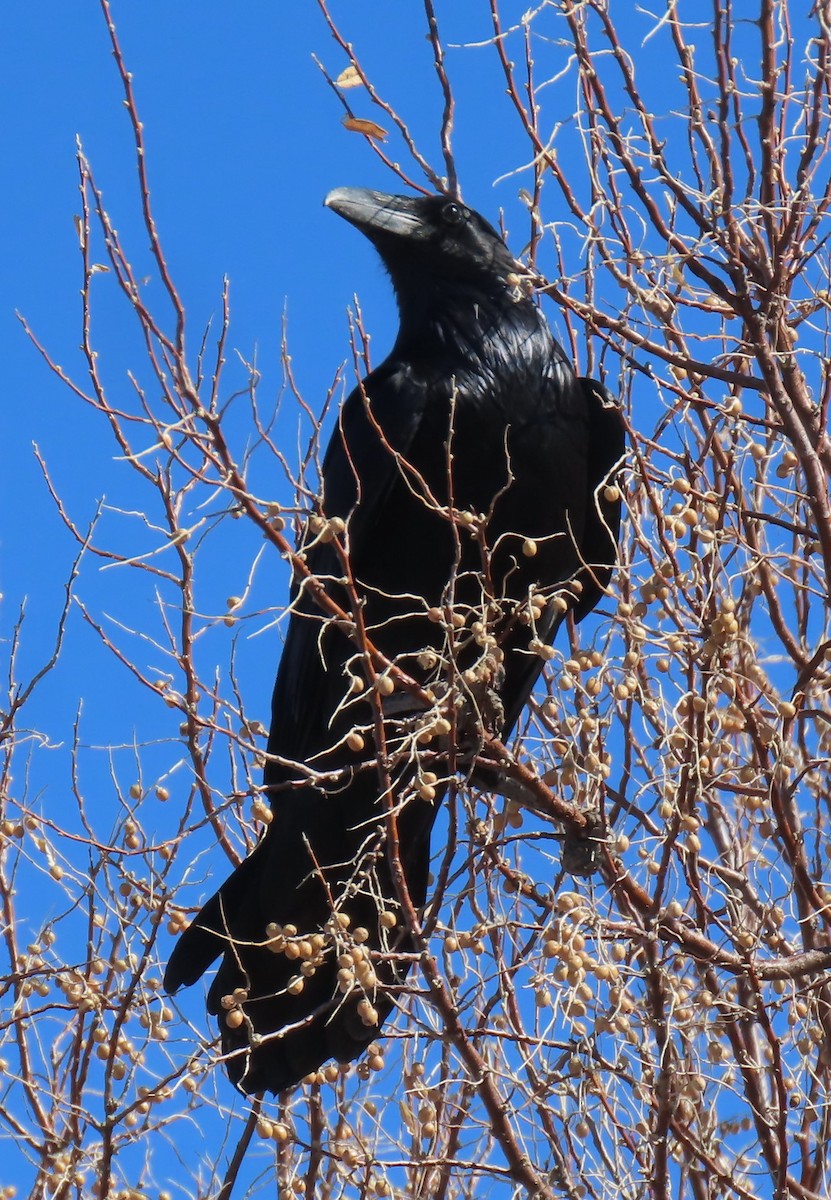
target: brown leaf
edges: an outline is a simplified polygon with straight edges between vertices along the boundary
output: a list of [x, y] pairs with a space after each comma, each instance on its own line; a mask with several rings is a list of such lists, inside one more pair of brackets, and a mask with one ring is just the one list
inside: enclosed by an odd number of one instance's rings
[[347, 89], [360, 86], [363, 86], [363, 82], [356, 68], [352, 64], [342, 71], [335, 81], [336, 86], [342, 89]]
[[384, 141], [388, 135], [386, 130], [374, 122], [369, 120], [360, 118], [346, 117], [343, 121], [343, 125], [347, 130], [363, 134], [368, 137]]

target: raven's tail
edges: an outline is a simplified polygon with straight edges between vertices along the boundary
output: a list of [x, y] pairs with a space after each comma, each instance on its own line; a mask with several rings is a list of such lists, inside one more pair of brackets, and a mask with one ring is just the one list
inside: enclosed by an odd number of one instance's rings
[[220, 889], [203, 906], [198, 915], [180, 937], [173, 949], [164, 976], [164, 989], [171, 994], [196, 982], [228, 945], [228, 925], [226, 917], [227, 913], [236, 913], [238, 922], [244, 912], [249, 898], [258, 888], [259, 865], [263, 843], [261, 843], [237, 868]]
[[[356, 820], [355, 803], [307, 794], [280, 801], [266, 836], [204, 907], [174, 948], [164, 978], [169, 993], [196, 981], [220, 953], [223, 957], [208, 993], [208, 1011], [217, 1016], [228, 1072], [233, 1082], [248, 1093], [279, 1092], [294, 1085], [332, 1058], [345, 1063], [357, 1058], [378, 1033], [408, 972], [413, 950], [388, 862], [385, 821], [379, 820], [377, 797], [366, 822]], [[401, 861], [411, 901], [418, 910], [425, 901], [429, 863], [429, 840], [436, 807], [414, 798], [400, 811]]]

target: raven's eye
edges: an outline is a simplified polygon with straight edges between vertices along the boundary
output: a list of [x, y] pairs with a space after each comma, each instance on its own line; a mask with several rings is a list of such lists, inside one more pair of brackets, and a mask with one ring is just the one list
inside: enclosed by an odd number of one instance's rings
[[465, 210], [460, 206], [454, 202], [449, 202], [442, 208], [442, 218], [449, 224], [457, 224], [464, 220], [465, 216]]

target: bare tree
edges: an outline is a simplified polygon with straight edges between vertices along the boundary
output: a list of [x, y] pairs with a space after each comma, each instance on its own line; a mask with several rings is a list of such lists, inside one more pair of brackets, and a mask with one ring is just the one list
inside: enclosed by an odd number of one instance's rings
[[[739, 15], [730, 0], [689, 8], [678, 0], [621, 26], [608, 0], [545, 2], [519, 16], [494, 0], [486, 45], [447, 47], [433, 0], [423, 4], [442, 108], [437, 166], [361, 64], [360, 29], [342, 28], [320, 0], [344, 72], [326, 75], [347, 116], [401, 184], [456, 191], [453, 55], [495, 55], [516, 125], [511, 163], [527, 217], [527, 261], [560, 311], [568, 345], [581, 370], [601, 376], [623, 397], [631, 435], [622, 559], [601, 618], [561, 635], [518, 737], [499, 751], [500, 794], [475, 791], [460, 776], [450, 795], [412, 982], [388, 1031], [355, 1068], [328, 1067], [279, 1101], [233, 1102], [197, 997], [172, 1004], [160, 991], [168, 938], [194, 913], [222, 851], [236, 863], [271, 817], [259, 787], [265, 733], [241, 677], [249, 634], [285, 616], [264, 569], [277, 555], [301, 572], [293, 535], [315, 511], [320, 431], [340, 395], [337, 375], [323, 404], [298, 394], [286, 341], [282, 411], [260, 399], [256, 367], [229, 356], [230, 304], [226, 287], [220, 327], [191, 342], [189, 323], [154, 220], [143, 126], [107, 1], [102, 0], [133, 131], [143, 221], [166, 302], [152, 307], [81, 148], [84, 381], [71, 379], [31, 334], [47, 365], [108, 425], [125, 469], [124, 501], [84, 528], [52, 491], [78, 556], [52, 646], [39, 667], [22, 675], [23, 613], [12, 641], [2, 739], [3, 1054], [0, 1123], [37, 1196], [252, 1195], [342, 1196], [792, 1197], [807, 1200], [829, 1194], [831, 1024], [829, 855], [831, 471], [829, 348], [829, 4], [764, 0]], [[107, 803], [92, 799], [79, 712], [71, 773], [58, 806], [29, 790], [29, 765], [65, 731], [33, 728], [28, 715], [79, 627], [95, 632], [152, 716], [146, 744], [111, 748]], [[142, 351], [130, 365], [131, 393], [112, 382], [92, 332], [95, 307], [117, 294], [136, 324]], [[140, 628], [108, 615], [74, 580], [87, 559], [113, 566], [147, 602]], [[586, 829], [597, 845], [594, 875], [569, 877]], [[231, 545], [243, 587], [225, 598], [221, 564]], [[355, 372], [365, 369], [367, 341], [358, 312], [352, 345]], [[667, 66], [659, 73], [638, 69], [645, 41]]]

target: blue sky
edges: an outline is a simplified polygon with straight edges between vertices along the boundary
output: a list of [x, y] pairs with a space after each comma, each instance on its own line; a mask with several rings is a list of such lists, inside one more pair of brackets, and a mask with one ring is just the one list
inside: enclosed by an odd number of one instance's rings
[[[377, 363], [392, 341], [397, 320], [391, 290], [370, 244], [321, 204], [330, 188], [352, 184], [400, 191], [363, 137], [343, 130], [341, 105], [312, 59], [316, 54], [334, 78], [348, 65], [313, 0], [140, 0], [115, 0], [113, 11], [144, 126], [154, 213], [173, 277], [186, 305], [191, 360], [207, 323], [220, 317], [222, 280], [230, 278], [232, 316], [225, 395], [246, 382], [235, 353], [258, 362], [264, 411], [280, 396], [280, 325], [286, 313], [293, 371], [308, 405], [318, 410], [340, 364], [350, 359], [347, 309], [358, 292]], [[32, 450], [36, 441], [69, 512], [84, 527], [102, 501], [134, 514], [106, 513], [101, 539], [143, 546], [143, 514], [158, 516], [127, 465], [118, 461], [106, 423], [52, 376], [23, 333], [14, 312], [20, 311], [55, 361], [84, 384], [80, 321], [81, 266], [74, 217], [80, 211], [75, 143], [80, 136], [111, 216], [140, 274], [150, 275], [146, 298], [158, 313], [166, 312], [161, 286], [154, 283], [140, 211], [132, 135], [99, 4], [41, 0], [5, 6], [0, 68], [1, 137], [4, 165], [0, 326], [5, 372], [0, 414], [0, 593], [0, 670], [23, 598], [28, 603], [19, 662], [23, 680], [48, 658], [75, 546], [55, 510]], [[75, 610], [60, 663], [26, 708], [27, 725], [43, 734], [20, 759], [14, 797], [62, 826], [79, 827], [72, 801], [69, 748], [80, 703], [81, 788], [103, 842], [124, 814], [133, 780], [142, 779], [141, 821], [159, 841], [174, 828], [188, 785], [177, 713], [130, 679]], [[517, 193], [529, 183], [528, 151], [491, 45], [487, 0], [435, 0], [458, 106], [454, 142], [464, 198], [495, 223], [503, 210], [513, 252], [522, 252], [530, 222]], [[420, 4], [394, 0], [330, 0], [330, 8], [379, 91], [408, 123], [421, 152], [442, 172], [438, 127], [442, 103]], [[88, 559], [76, 587], [93, 616], [151, 673], [169, 665], [159, 645], [161, 608], [146, 577]], [[263, 544], [243, 522], [225, 521], [200, 553], [201, 666], [219, 671], [226, 698], [233, 635], [221, 621], [225, 595], [241, 593], [249, 564]], [[286, 598], [286, 570], [273, 554], [263, 558], [237, 642], [235, 664], [247, 717], [265, 722], [281, 642], [271, 614]], [[646, 99], [682, 170], [687, 169], [683, 106], [668, 33], [638, 6], [621, 0], [613, 15], [634, 58]], [[204, 1084], [218, 1101], [197, 1111], [200, 1138], [194, 1150], [179, 1121], [155, 1144], [150, 1176], [172, 1190], [231, 1151], [246, 1108], [217, 1069]], [[562, 124], [557, 147], [583, 199], [589, 190], [582, 154], [569, 158], [577, 100], [555, 6], [540, 7], [537, 42], [543, 137]], [[134, 404], [127, 371], [142, 371], [142, 352], [111, 276], [95, 277], [94, 333], [111, 396]], [[67, 900], [51, 883], [27, 838], [18, 905], [33, 929]], [[188, 836], [195, 860], [185, 895], [194, 904], [227, 869], [209, 828]], [[584, 243], [553, 183], [546, 193], [545, 220], [555, 225], [568, 275], [584, 263]], [[180, 999], [190, 1029], [178, 1023], [166, 1066], [187, 1056], [208, 1028], [200, 986]], [[667, 367], [656, 359], [652, 381], [639, 374], [634, 390], [638, 429], [653, 429]], [[753, 126], [758, 26], [737, 14], [735, 37], [748, 77], [747, 127]], [[392, 1049], [387, 1073], [374, 1081], [387, 1132], [397, 1120], [401, 1056]], [[7, 1154], [9, 1132], [0, 1125], [0, 1184], [29, 1188], [32, 1166]], [[248, 1175], [273, 1195], [273, 1152], [256, 1147]], [[278, 427], [288, 454], [296, 443], [296, 408], [287, 402]], [[392, 128], [358, 88], [346, 94], [357, 114]], [[147, 1185], [139, 1145], [124, 1157], [126, 1182]], [[541, 880], [556, 873], [557, 851], [537, 842]], [[705, 78], [712, 48], [707, 27], [700, 26], [697, 68]], [[522, 18], [528, 0], [500, 0], [505, 26]], [[394, 133], [384, 149], [423, 182]], [[231, 425], [240, 448], [246, 443], [245, 404], [239, 404]], [[83, 892], [85, 858], [75, 844], [76, 895]], [[668, 249], [644, 231], [644, 246], [660, 260]], [[222, 794], [229, 768], [214, 760], [215, 788]], [[546, 238], [544, 268], [555, 275], [554, 239]], [[157, 780], [172, 792], [167, 806], [152, 800]], [[547, 300], [544, 309], [561, 336], [564, 323]], [[165, 931], [156, 950], [163, 963], [172, 939]], [[610, 353], [605, 363], [613, 384], [618, 365]], [[686, 436], [677, 426], [663, 434], [666, 442]], [[683, 13], [696, 21], [698, 7], [690, 0]], [[611, 72], [610, 97], [623, 111]], [[637, 203], [627, 213], [639, 232]], [[47, 1053], [51, 1023], [41, 1023]], [[509, 43], [520, 59], [521, 37]]]
[[[311, 58], [315, 53], [334, 77], [348, 64], [314, 5], [301, 0], [233, 6], [213, 0], [174, 4], [145, 0], [139, 5], [116, 2], [113, 11], [144, 124], [154, 211], [171, 270], [187, 308], [192, 354], [208, 320], [219, 318], [222, 279], [231, 279], [232, 328], [228, 346], [259, 362], [264, 403], [278, 394], [280, 325], [285, 310], [296, 378], [311, 407], [318, 408], [339, 364], [350, 356], [346, 310], [358, 291], [378, 362], [395, 334], [395, 310], [388, 282], [368, 243], [321, 205], [331, 187], [353, 184], [391, 189], [390, 176], [361, 137], [342, 128], [340, 105]], [[23, 679], [48, 657], [75, 547], [48, 494], [31, 446], [36, 442], [69, 512], [83, 527], [101, 501], [139, 509], [144, 502], [125, 466], [116, 460], [107, 426], [52, 376], [23, 333], [15, 313], [20, 312], [57, 363], [84, 385], [85, 367], [79, 350], [81, 266], [74, 217], [80, 210], [74, 140], [80, 137], [113, 221], [141, 273], [147, 241], [141, 222], [132, 137], [103, 17], [96, 4], [14, 5], [5, 15], [0, 94], [7, 180], [3, 198], [3, 300], [0, 310], [5, 371], [0, 426], [4, 468], [0, 476], [0, 635], [7, 645], [23, 598], [28, 606], [19, 663]], [[103, 836], [122, 814], [114, 787], [128, 788], [134, 773], [148, 779], [169, 766], [178, 718], [131, 684], [75, 610], [59, 667], [41, 686], [27, 710], [27, 722], [47, 735], [52, 753], [37, 745], [27, 766], [26, 802], [73, 828], [69, 755], [73, 722], [81, 703], [82, 785]], [[422, 151], [440, 172], [438, 118], [442, 108], [420, 6], [349, 1], [331, 6], [377, 87], [409, 123]], [[459, 89], [456, 144], [463, 195], [493, 221], [505, 204], [517, 252], [526, 239], [527, 217], [516, 201], [518, 181], [492, 182], [517, 163], [514, 123], [492, 50], [449, 52], [448, 68]], [[158, 629], [152, 599], [129, 572], [105, 572], [88, 560], [76, 589], [99, 620]], [[114, 396], [129, 396], [127, 370], [141, 367], [140, 351], [109, 277], [96, 277], [95, 334]], [[250, 716], [266, 720], [280, 640], [269, 630], [240, 647], [239, 666]], [[486, 5], [466, 4], [439, 9], [445, 41], [477, 41], [489, 35]], [[251, 548], [240, 522], [214, 574], [219, 597], [241, 589], [236, 569]], [[22, 870], [20, 902], [34, 926], [61, 898]], [[207, 834], [198, 844], [207, 854], [191, 898], [204, 893], [207, 871], [225, 872], [225, 860]], [[273, 561], [264, 570], [265, 603], [279, 605], [285, 596], [285, 572]], [[0, 1173], [0, 1182], [29, 1187], [30, 1169], [11, 1157]], [[184, 1000], [196, 1029], [206, 1029], [201, 989], [195, 988]], [[357, 89], [348, 95], [358, 114], [383, 121]], [[158, 665], [156, 651], [127, 640], [145, 666]], [[234, 1095], [220, 1074], [213, 1083], [227, 1104]], [[158, 1179], [182, 1174], [165, 1155]], [[147, 297], [165, 311], [161, 288], [151, 284]], [[389, 153], [404, 162], [402, 145], [393, 136]], [[522, 4], [502, 6], [519, 17]], [[216, 654], [225, 666], [227, 643]]]
[[[294, 371], [309, 405], [318, 408], [339, 364], [350, 357], [346, 309], [358, 291], [378, 362], [391, 342], [396, 323], [390, 287], [368, 242], [321, 205], [331, 187], [354, 184], [390, 190], [391, 177], [361, 137], [342, 128], [342, 109], [311, 58], [315, 53], [334, 77], [348, 64], [313, 3], [303, 0], [246, 3], [141, 1], [116, 3], [113, 10], [144, 124], [154, 211], [173, 277], [187, 306], [191, 354], [208, 320], [218, 319], [223, 276], [231, 279], [232, 327], [228, 347], [259, 361], [262, 401], [278, 395], [280, 326], [286, 311]], [[80, 136], [113, 221], [138, 266], [146, 259], [131, 133], [102, 15], [96, 4], [45, 0], [36, 6], [15, 4], [5, 13], [1, 84], [6, 182], [3, 199], [3, 301], [0, 310], [5, 371], [0, 430], [4, 466], [0, 494], [0, 636], [8, 640], [22, 599], [29, 598], [21, 659], [24, 674], [46, 657], [75, 548], [50, 499], [31, 448], [36, 441], [65, 504], [82, 526], [102, 499], [124, 505], [133, 497], [131, 473], [116, 461], [106, 424], [54, 379], [27, 340], [14, 314], [18, 309], [55, 360], [83, 383], [84, 365], [80, 352], [80, 261], [73, 217], [79, 210], [75, 139]], [[47, 813], [68, 804], [68, 745], [78, 704], [83, 699], [82, 742], [90, 747], [120, 746], [113, 770], [123, 787], [130, 784], [131, 760], [151, 775], [175, 739], [177, 714], [165, 714], [140, 688], [131, 687], [75, 611], [61, 666], [37, 694], [30, 718], [60, 749], [32, 756], [30, 789]], [[501, 178], [527, 157], [491, 47], [448, 50], [447, 67], [458, 93], [455, 145], [464, 197], [494, 222], [503, 206], [513, 250], [522, 250], [529, 222], [516, 194], [528, 177]], [[330, 7], [379, 90], [406, 119], [422, 152], [442, 171], [438, 132], [441, 102], [420, 4], [335, 0]], [[99, 617], [142, 627], [151, 600], [128, 573], [105, 573], [88, 561], [77, 588]], [[127, 370], [138, 365], [136, 339], [101, 277], [95, 330], [114, 395], [128, 394]], [[265, 721], [280, 645], [273, 629], [241, 647], [239, 664], [249, 716]], [[445, 43], [482, 41], [490, 35], [486, 3], [450, 0], [437, 6]], [[241, 522], [214, 572], [218, 597], [240, 590], [237, 569], [251, 549]], [[110, 755], [103, 749], [89, 753], [84, 786], [108, 822]], [[281, 564], [269, 563], [261, 581], [274, 606], [286, 596]], [[571, 112], [567, 83], [551, 90], [550, 122]], [[225, 872], [224, 861], [206, 834], [200, 844], [209, 857], [199, 870]], [[347, 94], [357, 113], [387, 124], [358, 89]], [[204, 1028], [201, 993], [185, 999], [196, 1027]], [[566, 228], [566, 253], [579, 258], [581, 232]], [[505, 22], [520, 17], [527, 5], [510, 0], [501, 5]], [[388, 153], [405, 162], [402, 143], [391, 136]], [[147, 297], [164, 309], [164, 296], [152, 284]], [[214, 1085], [228, 1103], [230, 1086], [220, 1076]], [[48, 894], [26, 897], [33, 907], [49, 902]], [[156, 666], [154, 649], [140, 650]], [[138, 755], [131, 743], [152, 746]], [[232, 363], [229, 378], [244, 378]]]

